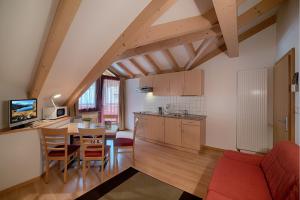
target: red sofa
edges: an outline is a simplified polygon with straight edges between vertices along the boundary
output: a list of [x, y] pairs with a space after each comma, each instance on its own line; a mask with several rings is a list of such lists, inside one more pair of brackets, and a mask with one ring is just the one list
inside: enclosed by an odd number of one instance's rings
[[299, 146], [289, 142], [280, 142], [267, 154], [264, 156], [249, 154], [232, 151], [225, 151], [223, 156], [219, 160], [214, 171], [212, 179], [209, 186], [206, 200], [272, 200], [299, 200]]

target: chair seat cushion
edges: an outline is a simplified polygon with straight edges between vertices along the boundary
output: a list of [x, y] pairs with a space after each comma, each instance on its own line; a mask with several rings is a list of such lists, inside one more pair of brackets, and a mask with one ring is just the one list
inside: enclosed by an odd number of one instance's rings
[[[104, 156], [101, 150], [97, 151], [85, 151], [85, 157], [102, 157]], [[110, 146], [105, 145], [104, 152], [105, 150], [105, 156], [110, 150]], [[98, 146], [92, 146], [87, 148], [102, 148], [102, 146], [100, 145]]]
[[121, 146], [119, 147], [126, 146], [133, 146], [133, 139], [127, 138], [116, 138], [115, 142], [115, 146]]
[[[216, 167], [209, 187], [209, 191], [213, 191], [219, 193], [217, 194], [213, 194], [218, 196], [221, 194], [227, 198], [218, 198], [222, 199], [247, 200], [270, 200], [272, 199], [269, 191], [268, 186], [263, 173], [260, 167], [255, 165], [249, 164], [248, 163], [228, 158], [224, 156], [218, 161], [218, 163]], [[212, 199], [211, 197], [207, 199]]]
[[[48, 154], [49, 157], [64, 157], [65, 155], [65, 151], [63, 150], [60, 150], [56, 151], [50, 151]], [[80, 145], [75, 145], [71, 144], [73, 145], [68, 145], [67, 154], [68, 156], [72, 154], [77, 151], [80, 147]], [[58, 146], [56, 147], [58, 148], [64, 148], [64, 145], [60, 145]]]

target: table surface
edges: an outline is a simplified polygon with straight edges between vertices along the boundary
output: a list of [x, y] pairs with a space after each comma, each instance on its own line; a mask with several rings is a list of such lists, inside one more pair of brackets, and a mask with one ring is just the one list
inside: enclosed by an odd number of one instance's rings
[[[78, 123], [70, 123], [65, 126], [67, 129], [68, 127], [68, 132], [70, 135], [74, 135], [79, 134], [78, 128], [96, 129], [97, 128], [105, 128], [104, 124], [96, 123], [87, 123], [82, 122]], [[105, 133], [107, 134], [105, 135], [115, 135], [117, 133], [118, 129], [118, 125], [112, 123], [111, 128], [106, 129]]]

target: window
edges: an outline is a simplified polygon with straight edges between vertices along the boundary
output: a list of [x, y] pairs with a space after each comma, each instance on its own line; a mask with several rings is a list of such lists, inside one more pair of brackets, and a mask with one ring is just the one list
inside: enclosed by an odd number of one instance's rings
[[81, 110], [95, 110], [97, 106], [96, 105], [96, 82], [94, 82], [87, 90], [79, 99], [78, 104], [78, 109]]
[[119, 88], [120, 82], [121, 81], [110, 78], [106, 78], [103, 80], [102, 99], [102, 116], [110, 116], [112, 117], [111, 121], [116, 121], [117, 117], [118, 119], [119, 109]]

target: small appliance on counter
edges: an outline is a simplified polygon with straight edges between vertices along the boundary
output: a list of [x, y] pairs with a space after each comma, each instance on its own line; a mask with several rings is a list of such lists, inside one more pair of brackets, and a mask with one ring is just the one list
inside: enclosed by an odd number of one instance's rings
[[67, 107], [63, 106], [65, 107], [44, 107], [43, 110], [43, 119], [57, 119], [59, 118], [68, 116]]
[[163, 108], [162, 107], [158, 107], [158, 113], [161, 115], [163, 115]]

